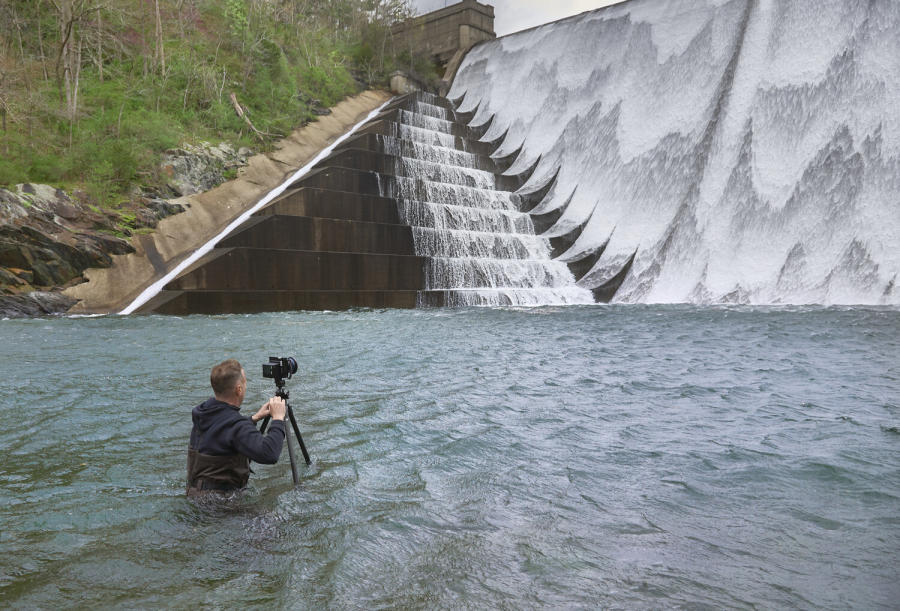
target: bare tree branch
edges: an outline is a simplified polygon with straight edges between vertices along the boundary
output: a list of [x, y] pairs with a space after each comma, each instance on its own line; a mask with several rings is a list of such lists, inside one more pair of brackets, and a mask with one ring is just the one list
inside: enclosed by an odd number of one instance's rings
[[231, 91], [230, 96], [231, 102], [238, 117], [242, 118], [254, 133], [264, 142], [266, 137], [282, 138], [284, 135], [262, 132], [255, 127], [246, 115], [244, 110], [239, 103], [235, 93]]

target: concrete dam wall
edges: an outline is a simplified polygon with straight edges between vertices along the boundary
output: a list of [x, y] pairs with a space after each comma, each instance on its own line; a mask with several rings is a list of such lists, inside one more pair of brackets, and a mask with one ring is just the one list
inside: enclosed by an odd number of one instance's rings
[[598, 302], [787, 303], [900, 304], [900, 260], [900, 80], [900, 3], [891, 1], [791, 0], [634, 0], [477, 45], [463, 60], [447, 99], [422, 92], [397, 98], [329, 155], [167, 285], [139, 310], [179, 314], [360, 307], [577, 304]]
[[449, 93], [461, 113], [473, 113], [473, 124], [492, 122], [483, 138], [501, 140], [495, 155], [518, 153], [510, 173], [536, 165], [526, 188], [556, 177], [555, 185], [535, 212], [558, 213], [559, 219], [544, 235], [579, 234], [560, 260], [584, 260], [592, 252], [600, 257], [577, 283], [588, 290], [608, 285], [605, 297], [623, 302], [900, 304], [900, 62], [900, 3], [893, 0], [633, 0], [477, 45], [466, 55]]
[[531, 174], [530, 168], [516, 173], [505, 172], [515, 157], [490, 157], [498, 144], [481, 138], [490, 125], [470, 126], [472, 116], [458, 113], [447, 100], [424, 92], [397, 98], [282, 193], [217, 242], [214, 248], [168, 283], [136, 311], [174, 314], [271, 311], [276, 310], [500, 304], [592, 303], [591, 292], [577, 287], [567, 265], [551, 259], [551, 241], [535, 234], [548, 224], [524, 211], [535, 207], [550, 187], [521, 191]]

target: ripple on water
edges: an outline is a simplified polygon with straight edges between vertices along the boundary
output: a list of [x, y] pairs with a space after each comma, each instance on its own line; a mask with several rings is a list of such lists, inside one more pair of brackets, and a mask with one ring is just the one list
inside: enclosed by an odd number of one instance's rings
[[[11, 607], [92, 606], [167, 607], [620, 607], [746, 607], [887, 608], [900, 596], [892, 559], [900, 545], [896, 354], [900, 354], [900, 312], [893, 310], [655, 306], [338, 312], [171, 318], [162, 316], [6, 321], [0, 327], [6, 357], [0, 364], [0, 413], [10, 425], [0, 430], [6, 460], [0, 467], [0, 594]], [[250, 375], [249, 405], [261, 405], [273, 387], [257, 373], [269, 354], [297, 354], [302, 370], [289, 384], [293, 405], [314, 464], [300, 467], [301, 486], [293, 488], [287, 464], [257, 465], [250, 489], [234, 498], [199, 504], [183, 498], [184, 456], [191, 407], [206, 398], [209, 365], [230, 355], [241, 359]], [[38, 361], [34, 347], [66, 358]], [[21, 398], [27, 391], [35, 406], [23, 411]]]

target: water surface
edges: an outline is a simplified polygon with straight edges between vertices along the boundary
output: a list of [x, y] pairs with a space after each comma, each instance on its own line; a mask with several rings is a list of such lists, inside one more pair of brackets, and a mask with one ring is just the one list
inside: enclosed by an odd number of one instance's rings
[[[590, 306], [565, 308], [372, 311], [215, 316], [13, 320], [0, 322], [0, 415], [6, 425], [0, 435], [0, 599], [3, 607], [173, 607], [361, 608], [710, 607], [889, 608], [900, 599], [900, 313], [895, 309], [642, 306]], [[249, 493], [234, 502], [201, 507], [183, 498], [189, 408], [207, 398], [210, 365], [233, 355], [245, 364], [250, 384], [246, 413], [260, 405], [274, 386], [259, 373], [269, 355], [295, 355], [302, 370], [288, 385], [313, 464], [301, 469], [301, 486], [292, 488], [286, 452], [276, 466], [256, 466]]]

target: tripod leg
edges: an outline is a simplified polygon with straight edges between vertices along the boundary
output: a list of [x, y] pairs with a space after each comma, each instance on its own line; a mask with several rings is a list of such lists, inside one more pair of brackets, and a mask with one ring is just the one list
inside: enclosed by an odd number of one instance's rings
[[290, 442], [290, 429], [285, 427], [285, 443], [287, 447], [290, 461], [292, 477], [294, 485], [299, 484], [299, 477], [297, 469], [295, 453], [293, 447]]
[[[290, 428], [285, 426], [285, 442], [287, 446], [291, 467], [293, 482], [295, 485], [299, 483], [299, 477], [296, 464], [296, 459], [294, 451], [290, 441]], [[259, 432], [264, 434], [270, 421], [270, 416], [266, 416], [263, 420]], [[299, 436], [299, 432], [297, 432], [299, 443], [309, 465], [309, 459], [304, 446], [302, 440]], [[294, 424], [294, 429], [297, 429], [295, 422]]]
[[292, 409], [289, 404], [287, 407], [287, 412], [298, 441], [301, 450], [307, 465], [311, 465], [311, 460], [301, 436], [294, 414]]

